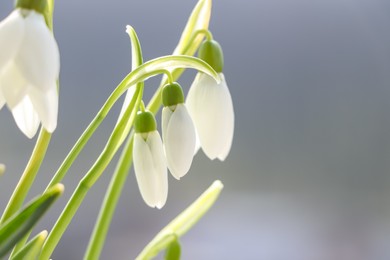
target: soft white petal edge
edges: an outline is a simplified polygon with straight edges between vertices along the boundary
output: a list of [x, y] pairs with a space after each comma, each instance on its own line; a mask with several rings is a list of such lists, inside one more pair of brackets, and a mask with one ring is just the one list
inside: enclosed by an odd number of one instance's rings
[[[163, 153], [161, 139], [157, 133], [159, 140], [156, 140], [155, 134], [148, 133], [147, 141], [144, 140], [140, 133], [136, 133], [134, 137], [133, 156], [135, 173], [140, 192], [146, 204], [151, 207], [162, 208], [165, 204], [167, 198], [168, 190], [167, 170], [166, 169], [165, 162], [160, 162], [163, 158]], [[157, 148], [157, 152], [152, 150]], [[162, 154], [157, 155], [158, 151]]]
[[25, 96], [23, 100], [11, 110], [16, 123], [19, 128], [27, 137], [31, 139], [36, 133], [40, 124], [38, 116], [34, 109], [33, 105], [31, 101], [28, 96]]
[[21, 44], [24, 34], [25, 21], [20, 12], [20, 10], [14, 10], [10, 15], [0, 22], [0, 75], [2, 69], [16, 54]]
[[0, 87], [0, 109], [4, 106], [5, 102], [5, 98], [4, 98]]
[[57, 124], [58, 108], [58, 97], [57, 88], [54, 84], [51, 88], [46, 91], [42, 91], [39, 89], [33, 87], [29, 89], [28, 94], [35, 109], [44, 128], [50, 133], [54, 132], [56, 128]]
[[21, 72], [29, 83], [44, 91], [48, 90], [56, 81], [58, 79], [60, 66], [59, 53], [58, 47], [54, 37], [46, 25], [43, 15], [40, 14], [34, 11], [31, 11], [25, 19], [25, 31], [23, 40], [21, 44], [19, 52], [17, 53], [15, 61]]
[[[191, 118], [184, 104], [177, 104], [175, 111], [171, 115], [166, 124], [164, 144], [168, 167], [172, 175], [177, 179], [179, 179], [185, 175], [189, 170], [191, 166], [193, 158], [196, 141], [196, 137], [195, 128]], [[169, 108], [163, 108], [169, 110]]]
[[149, 133], [149, 135], [146, 141], [150, 148], [152, 154], [154, 165], [154, 170], [158, 173], [156, 177], [157, 185], [156, 189], [158, 194], [159, 194], [158, 198], [159, 198], [158, 202], [156, 205], [157, 208], [160, 209], [165, 205], [167, 199], [168, 193], [168, 185], [167, 166], [162, 142], [161, 137], [157, 130]]
[[187, 97], [187, 107], [194, 122], [201, 145], [202, 148], [206, 155], [212, 160], [216, 158], [224, 161], [230, 150], [232, 142], [234, 130], [234, 111], [231, 97], [222, 73], [219, 74], [223, 81], [219, 84], [217, 84], [214, 79], [203, 73], [198, 73], [191, 87]]
[[0, 86], [4, 97], [7, 103], [8, 107], [12, 110], [24, 97], [27, 93], [29, 87], [28, 83], [20, 72], [18, 68], [13, 61], [10, 61], [5, 67], [2, 71], [0, 78]]

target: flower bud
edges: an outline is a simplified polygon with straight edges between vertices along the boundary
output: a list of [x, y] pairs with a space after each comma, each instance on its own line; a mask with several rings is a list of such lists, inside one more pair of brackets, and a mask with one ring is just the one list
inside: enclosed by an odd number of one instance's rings
[[137, 113], [137, 115], [135, 119], [135, 132], [138, 133], [146, 133], [154, 131], [157, 129], [156, 122], [154, 115], [149, 111], [145, 111], [141, 112], [141, 111]]
[[135, 119], [135, 131], [133, 149], [133, 156], [135, 173], [139, 189], [142, 196], [147, 205], [151, 207], [162, 208], [167, 200], [168, 188], [167, 167], [161, 138], [156, 129], [156, 122], [153, 114], [148, 111], [143, 111], [138, 113]]
[[181, 254], [181, 246], [177, 238], [175, 238], [169, 245], [166, 250], [165, 256], [165, 260], [180, 260]]
[[38, 11], [36, 12], [43, 14], [46, 8], [47, 2], [47, 0], [17, 0], [15, 4], [15, 7], [25, 9]]
[[205, 40], [200, 46], [198, 52], [198, 57], [208, 63], [215, 71], [219, 73], [223, 71], [224, 61], [223, 53], [222, 49], [220, 45], [217, 41], [213, 40]]
[[174, 106], [178, 104], [184, 103], [184, 96], [183, 91], [181, 87], [178, 83], [174, 82], [175, 83], [168, 84], [163, 87], [162, 92], [162, 102], [165, 107], [170, 106]]
[[162, 113], [162, 131], [165, 153], [168, 167], [172, 175], [177, 179], [179, 179], [185, 175], [189, 170], [192, 163], [196, 142], [196, 136], [195, 127], [184, 103], [184, 95], [181, 86], [175, 82], [164, 86], [162, 90], [162, 102], [164, 106]]

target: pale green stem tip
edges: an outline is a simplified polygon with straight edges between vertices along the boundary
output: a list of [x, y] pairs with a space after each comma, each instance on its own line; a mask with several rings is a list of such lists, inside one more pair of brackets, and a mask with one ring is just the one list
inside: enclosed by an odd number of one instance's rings
[[0, 164], [0, 175], [2, 175], [5, 171], [6, 168], [4, 164]]

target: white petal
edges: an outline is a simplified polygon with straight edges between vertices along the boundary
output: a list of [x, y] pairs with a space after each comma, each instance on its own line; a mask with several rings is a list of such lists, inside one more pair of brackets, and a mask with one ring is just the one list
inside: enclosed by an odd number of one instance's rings
[[220, 152], [217, 156], [219, 160], [224, 161], [228, 155], [230, 151], [232, 145], [234, 133], [234, 111], [232, 99], [225, 79], [223, 74], [221, 73], [220, 75], [222, 80], [221, 84], [225, 90], [225, 94], [224, 96], [225, 100], [224, 102], [225, 106], [224, 110], [226, 115], [224, 123], [226, 127], [223, 132], [224, 132], [225, 137], [224, 138], [224, 144], [223, 148], [221, 148]]
[[[191, 166], [195, 148], [196, 140], [195, 128], [191, 118], [184, 104], [178, 104], [175, 110], [172, 114], [166, 127], [165, 132], [164, 146], [169, 170], [176, 179], [179, 179], [185, 175], [189, 170]], [[163, 108], [169, 110], [169, 108]], [[164, 134], [164, 127], [163, 132]]]
[[12, 113], [17, 125], [20, 129], [27, 137], [31, 139], [36, 133], [40, 124], [38, 116], [34, 109], [31, 101], [28, 96], [25, 96], [23, 100], [17, 105], [12, 109]]
[[5, 102], [5, 98], [4, 98], [0, 87], [0, 109], [4, 106]]
[[47, 131], [51, 133], [55, 130], [57, 125], [58, 103], [58, 96], [57, 89], [55, 81], [51, 88], [46, 91], [42, 91], [33, 87], [29, 88], [28, 94], [43, 126]]
[[165, 204], [167, 199], [168, 193], [168, 185], [167, 166], [162, 143], [161, 137], [157, 131], [152, 131], [154, 132], [150, 132], [148, 137], [147, 142], [150, 148], [152, 155], [154, 164], [154, 168], [156, 172], [156, 181], [158, 185], [156, 187], [158, 195], [158, 200], [156, 206], [160, 210]]
[[13, 61], [10, 61], [7, 65], [2, 72], [0, 79], [0, 84], [2, 91], [4, 97], [7, 103], [8, 107], [12, 110], [24, 97], [27, 93], [28, 88], [28, 84], [18, 69], [15, 65]]
[[162, 110], [162, 132], [163, 140], [165, 143], [166, 137], [166, 132], [168, 125], [168, 124], [173, 113], [173, 111], [168, 107], [164, 107]]
[[[167, 171], [163, 153], [161, 140], [157, 131], [149, 133], [146, 142], [143, 138], [140, 133], [136, 133], [134, 137], [133, 154], [135, 174], [141, 194], [146, 204], [151, 207], [155, 207], [159, 208], [163, 207], [166, 201], [168, 192], [168, 188]], [[157, 141], [156, 138], [156, 133], [157, 135]]]
[[200, 139], [199, 141], [199, 136], [196, 130], [196, 129], [195, 127], [196, 139], [195, 147], [194, 151], [194, 155], [196, 155], [196, 153], [200, 150], [201, 146]]
[[190, 89], [187, 99], [187, 106], [191, 116], [195, 124], [196, 128], [202, 148], [207, 156], [211, 159], [219, 158], [220, 160], [224, 160], [229, 153], [232, 142], [234, 130], [234, 113], [232, 100], [222, 73], [220, 75], [222, 79], [221, 83], [217, 84], [214, 79], [203, 73], [198, 73]]
[[20, 49], [16, 57], [15, 62], [28, 82], [42, 90], [48, 90], [58, 78], [60, 65], [59, 60], [59, 53], [57, 44], [52, 34], [45, 23], [44, 17], [40, 14], [34, 11], [31, 11], [25, 19], [25, 35], [20, 47]]
[[0, 72], [5, 65], [14, 57], [19, 49], [21, 43], [23, 38], [24, 32], [24, 19], [21, 15], [20, 10], [15, 10], [7, 17], [2, 21], [0, 23]]

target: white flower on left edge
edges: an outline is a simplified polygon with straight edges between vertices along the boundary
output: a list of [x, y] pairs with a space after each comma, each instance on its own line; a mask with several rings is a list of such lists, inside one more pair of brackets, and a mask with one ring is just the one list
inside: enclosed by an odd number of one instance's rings
[[59, 76], [59, 71], [60, 67], [58, 46], [52, 34], [46, 25], [43, 15], [33, 10], [20, 9], [16, 9], [6, 18], [0, 22], [0, 109], [6, 104], [12, 112], [14, 118], [19, 128], [27, 137], [31, 138], [35, 135], [40, 123], [49, 132], [53, 132], [57, 126], [58, 96], [56, 82]]

